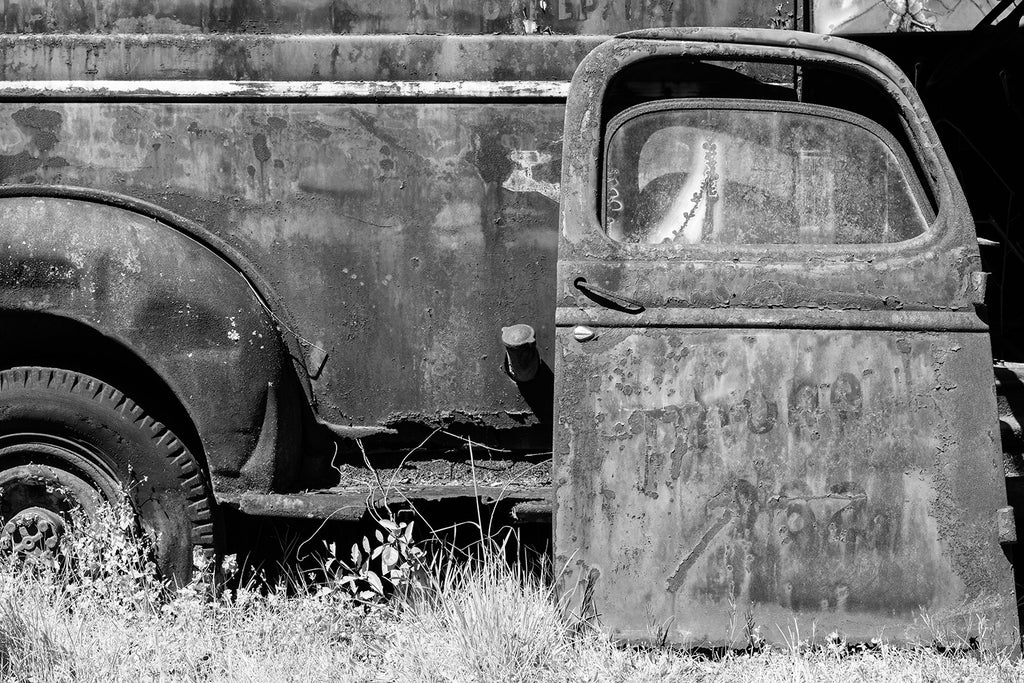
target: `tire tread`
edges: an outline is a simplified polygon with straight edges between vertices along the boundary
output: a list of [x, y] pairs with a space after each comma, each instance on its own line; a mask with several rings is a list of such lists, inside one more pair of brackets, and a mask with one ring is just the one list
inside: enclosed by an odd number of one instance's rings
[[130, 424], [149, 440], [163, 459], [168, 471], [175, 473], [188, 502], [193, 548], [198, 547], [211, 553], [214, 549], [213, 519], [210, 490], [197, 460], [187, 447], [162, 423], [153, 418], [131, 399], [115, 388], [93, 377], [80, 373], [45, 367], [16, 367], [0, 372], [0, 394], [14, 390], [38, 387], [51, 391], [79, 395], [100, 404], [107, 410]]

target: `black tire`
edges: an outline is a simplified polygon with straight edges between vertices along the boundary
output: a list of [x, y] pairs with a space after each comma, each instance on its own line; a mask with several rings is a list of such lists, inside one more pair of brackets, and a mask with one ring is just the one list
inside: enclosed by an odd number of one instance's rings
[[[139, 517], [142, 528], [154, 541], [158, 569], [164, 577], [182, 585], [191, 579], [194, 549], [213, 554], [214, 532], [210, 492], [204, 474], [192, 453], [173, 433], [116, 388], [84, 374], [46, 367], [18, 367], [0, 372], [0, 482], [17, 482], [16, 507], [32, 504], [31, 511], [65, 513], [59, 509], [66, 503], [36, 492], [56, 488], [39, 484], [57, 484], [86, 509], [95, 504], [83, 491], [82, 481], [106, 500], [126, 491]], [[0, 516], [16, 514], [19, 510], [5, 509], [0, 499]]]

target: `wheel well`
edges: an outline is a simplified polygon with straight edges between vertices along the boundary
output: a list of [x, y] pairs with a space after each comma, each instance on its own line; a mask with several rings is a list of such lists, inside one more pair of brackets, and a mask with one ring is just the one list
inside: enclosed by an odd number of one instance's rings
[[195, 456], [205, 473], [207, 468], [201, 441], [191, 418], [168, 384], [146, 363], [128, 347], [82, 323], [68, 318], [38, 312], [8, 312], [0, 314], [0, 369], [29, 365], [51, 367], [83, 373], [116, 387], [173, 432]]

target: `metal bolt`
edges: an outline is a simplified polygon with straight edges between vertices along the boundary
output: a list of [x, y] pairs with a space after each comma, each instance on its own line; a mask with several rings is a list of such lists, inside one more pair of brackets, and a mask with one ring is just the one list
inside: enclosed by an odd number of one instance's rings
[[596, 331], [591, 328], [584, 326], [576, 326], [573, 331], [573, 336], [577, 341], [583, 343], [595, 339], [597, 335]]

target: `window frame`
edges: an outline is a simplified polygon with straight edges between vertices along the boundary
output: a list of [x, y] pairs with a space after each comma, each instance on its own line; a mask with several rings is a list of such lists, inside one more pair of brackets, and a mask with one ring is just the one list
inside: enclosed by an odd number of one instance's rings
[[[726, 250], [737, 256], [764, 250], [791, 249], [801, 252], [830, 254], [867, 252], [875, 253], [880, 247], [900, 251], [914, 248], [936, 237], [937, 223], [942, 213], [942, 207], [936, 205], [929, 197], [922, 179], [912, 163], [907, 150], [899, 143], [894, 135], [877, 122], [859, 114], [826, 105], [787, 101], [733, 98], [668, 98], [634, 105], [616, 114], [603, 128], [599, 169], [598, 225], [604, 238], [616, 245], [652, 253], [668, 251], [670, 256], [689, 252], [701, 252]], [[793, 242], [738, 243], [700, 242], [694, 244], [631, 242], [615, 239], [608, 233], [607, 224], [609, 149], [612, 140], [621, 127], [631, 120], [653, 112], [681, 110], [762, 111], [774, 113], [792, 113], [839, 121], [856, 126], [873, 136], [890, 150], [904, 174], [912, 196], [920, 209], [926, 227], [922, 233], [909, 239], [889, 242], [823, 243]]]

